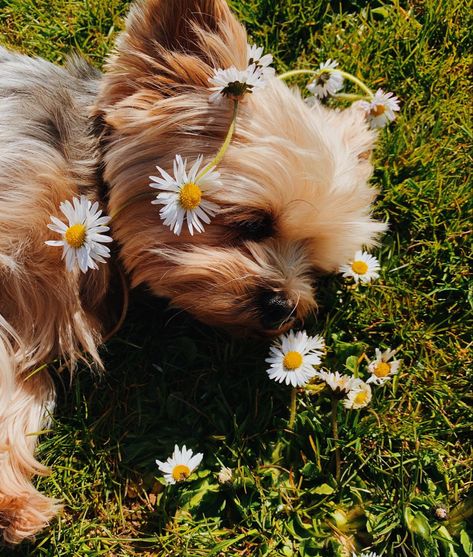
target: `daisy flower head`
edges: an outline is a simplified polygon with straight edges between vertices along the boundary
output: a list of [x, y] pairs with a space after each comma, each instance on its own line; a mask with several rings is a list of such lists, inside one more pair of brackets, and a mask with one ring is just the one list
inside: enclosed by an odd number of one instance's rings
[[368, 383], [373, 383], [377, 385], [382, 385], [388, 381], [392, 376], [398, 373], [399, 367], [401, 364], [401, 360], [395, 360], [390, 361], [396, 353], [396, 351], [388, 349], [383, 352], [377, 348], [375, 349], [376, 359], [369, 364], [368, 371], [371, 375], [367, 382]]
[[172, 456], [164, 462], [157, 460], [155, 460], [167, 483], [172, 484], [185, 481], [198, 466], [201, 462], [203, 457], [202, 453], [193, 454], [192, 450], [188, 449], [184, 444], [181, 450], [176, 443]]
[[265, 81], [263, 72], [263, 68], [255, 66], [257, 64], [251, 64], [244, 70], [239, 70], [233, 66], [225, 70], [221, 69], [214, 70], [214, 75], [209, 80], [211, 85], [210, 90], [214, 92], [209, 97], [209, 102], [214, 102], [220, 100], [225, 97], [235, 100], [239, 100], [243, 98], [246, 93], [253, 93], [254, 90], [265, 87]]
[[247, 56], [248, 66], [255, 65], [256, 69], [260, 69], [264, 78], [267, 79], [275, 76], [275, 68], [270, 67], [273, 62], [273, 57], [271, 54], [267, 54], [263, 55], [263, 47], [259, 47], [255, 45], [251, 45], [247, 44]]
[[396, 115], [395, 112], [400, 111], [399, 100], [392, 92], [385, 93], [382, 89], [378, 89], [370, 101], [360, 101], [360, 106], [365, 110], [367, 118], [371, 128], [382, 128], [387, 124], [395, 119]]
[[316, 373], [317, 377], [323, 381], [336, 393], [344, 395], [351, 390], [351, 386], [353, 382], [353, 377], [345, 374], [341, 374], [338, 372], [321, 371]]
[[320, 64], [319, 69], [312, 80], [307, 86], [307, 89], [316, 97], [323, 100], [325, 97], [333, 95], [343, 88], [344, 79], [340, 71], [336, 70], [338, 63], [334, 60], [329, 59], [325, 62]]
[[320, 365], [325, 345], [324, 340], [319, 335], [312, 337], [307, 335], [305, 331], [295, 332], [291, 331], [287, 334], [281, 335], [271, 348], [269, 357], [265, 360], [270, 366], [267, 372], [270, 378], [278, 382], [295, 387], [305, 385], [316, 373], [314, 366]]
[[[370, 553], [363, 552], [365, 553], [360, 554], [358, 557], [379, 557], [377, 553], [373, 552], [368, 552]], [[354, 552], [353, 555], [353, 557], [357, 557], [357, 556]]]
[[61, 203], [59, 208], [67, 220], [67, 224], [54, 216], [50, 217], [52, 224], [48, 224], [48, 228], [62, 236], [62, 240], [49, 240], [45, 242], [48, 246], [63, 247], [62, 257], [65, 261], [67, 270], [72, 271], [78, 267], [84, 274], [89, 269], [98, 269], [97, 262], [106, 263], [105, 259], [110, 257], [110, 249], [102, 244], [112, 242], [112, 238], [104, 233], [109, 231], [108, 225], [110, 217], [102, 215], [98, 202], [93, 203], [84, 196], [76, 197], [69, 201], [65, 201]]
[[353, 409], [359, 409], [364, 407], [368, 405], [371, 400], [372, 396], [371, 387], [366, 383], [360, 379], [354, 377], [351, 383], [350, 389], [345, 400], [343, 402], [344, 408]]
[[187, 171], [187, 159], [182, 159], [181, 155], [176, 155], [173, 165], [173, 177], [160, 167], [156, 167], [162, 177], [150, 176], [151, 181], [150, 186], [161, 191], [151, 203], [163, 205], [159, 212], [165, 226], [169, 226], [176, 235], [180, 235], [184, 221], [187, 221], [187, 226], [190, 234], [193, 235], [194, 231], [203, 232], [204, 228], [202, 222], [209, 224], [211, 219], [219, 210], [219, 206], [205, 198], [206, 194], [221, 186], [220, 174], [212, 169], [199, 178], [199, 171], [203, 158], [202, 154], [197, 158], [191, 168]]
[[343, 273], [343, 277], [352, 277], [355, 281], [355, 283], [361, 282], [366, 283], [378, 278], [380, 266], [377, 258], [364, 251], [358, 250], [353, 258], [349, 263], [340, 267], [339, 272]]

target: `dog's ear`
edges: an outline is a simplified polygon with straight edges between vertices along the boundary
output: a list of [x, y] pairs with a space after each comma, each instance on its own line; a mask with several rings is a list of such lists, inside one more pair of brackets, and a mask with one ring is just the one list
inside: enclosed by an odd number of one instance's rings
[[119, 36], [115, 52], [106, 64], [106, 74], [100, 97], [108, 106], [115, 103], [139, 90], [150, 88], [166, 97], [191, 87], [208, 86], [208, 78], [211, 74], [212, 68], [236, 66], [242, 69], [246, 66], [246, 53], [247, 36], [244, 29], [232, 14], [225, 0], [140, 0], [132, 6], [126, 22], [125, 31]]

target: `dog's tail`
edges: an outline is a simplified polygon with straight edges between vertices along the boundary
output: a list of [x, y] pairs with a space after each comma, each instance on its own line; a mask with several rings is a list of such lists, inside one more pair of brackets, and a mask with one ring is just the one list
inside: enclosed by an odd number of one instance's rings
[[39, 493], [32, 484], [31, 480], [34, 474], [47, 474], [48, 470], [37, 461], [34, 456], [37, 437], [44, 427], [47, 415], [52, 409], [54, 388], [47, 369], [41, 369], [34, 371], [24, 369], [25, 359], [22, 355], [21, 344], [6, 320], [0, 314], [0, 539], [2, 534], [5, 542], [17, 543], [26, 538], [31, 537], [47, 525], [59, 508], [58, 502]]

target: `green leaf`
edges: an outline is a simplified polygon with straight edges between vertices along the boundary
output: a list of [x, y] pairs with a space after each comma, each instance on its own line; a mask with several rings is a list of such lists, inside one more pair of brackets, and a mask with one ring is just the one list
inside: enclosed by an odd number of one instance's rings
[[469, 556], [473, 555], [473, 542], [466, 531], [462, 530], [460, 534], [460, 540], [462, 547], [464, 550], [467, 556]]
[[346, 368], [353, 373], [357, 372], [358, 366], [358, 357], [356, 356], [350, 356], [346, 359], [345, 366]]
[[329, 495], [333, 493], [334, 493], [334, 489], [329, 485], [325, 483], [312, 490], [312, 494], [313, 493], [321, 495]]
[[409, 506], [407, 507], [404, 513], [406, 524], [409, 530], [413, 533], [430, 542], [432, 542], [431, 529], [430, 524], [427, 518], [423, 513], [419, 512], [414, 513]]

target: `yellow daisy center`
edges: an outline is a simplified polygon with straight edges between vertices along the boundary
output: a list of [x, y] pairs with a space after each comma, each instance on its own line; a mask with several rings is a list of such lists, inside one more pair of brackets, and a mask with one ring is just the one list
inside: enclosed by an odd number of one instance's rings
[[181, 187], [179, 194], [179, 201], [182, 207], [187, 210], [190, 210], [194, 209], [200, 205], [202, 196], [202, 192], [199, 186], [193, 182], [189, 182]]
[[182, 481], [186, 479], [190, 474], [190, 469], [187, 465], [181, 464], [179, 464], [174, 467], [172, 471], [172, 476], [175, 481]]
[[388, 376], [391, 370], [390, 365], [387, 363], [382, 361], [377, 363], [375, 367], [374, 372], [377, 377], [384, 377]]
[[368, 270], [368, 266], [364, 261], [358, 260], [360, 261], [354, 261], [351, 266], [353, 271], [354, 272], [359, 275], [364, 275]]
[[381, 116], [385, 112], [386, 108], [383, 104], [377, 104], [376, 106], [371, 109], [371, 115], [377, 117], [377, 116]]
[[303, 360], [302, 356], [299, 352], [295, 351], [290, 351], [284, 356], [283, 363], [285, 369], [292, 371], [298, 368], [302, 365]]
[[368, 397], [368, 393], [365, 391], [359, 391], [354, 398], [354, 402], [357, 404], [363, 404], [366, 402]]
[[65, 239], [70, 246], [76, 249], [80, 248], [84, 245], [86, 237], [86, 228], [84, 224], [76, 224], [71, 226], [66, 230], [65, 235]]

